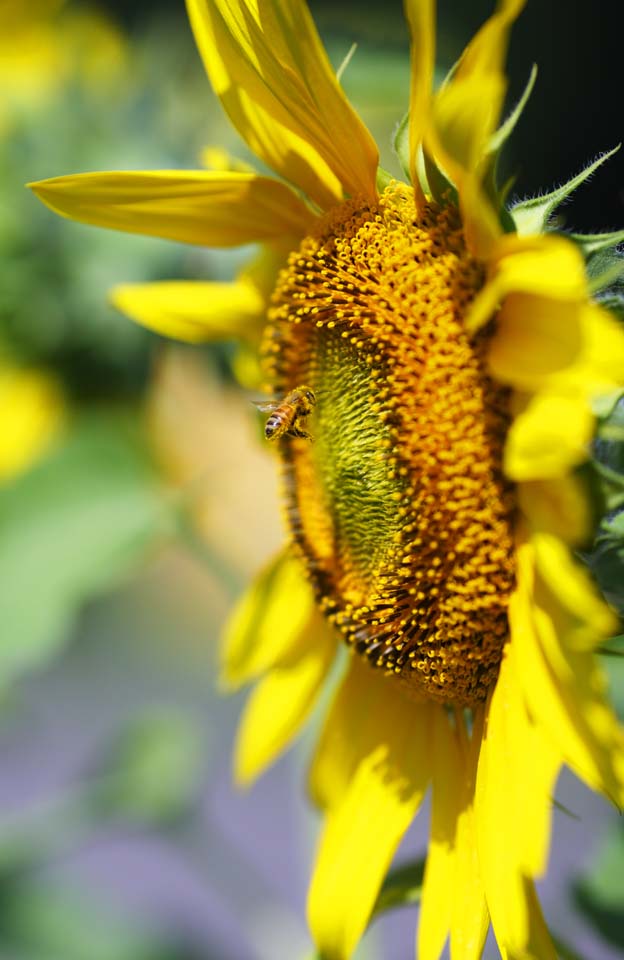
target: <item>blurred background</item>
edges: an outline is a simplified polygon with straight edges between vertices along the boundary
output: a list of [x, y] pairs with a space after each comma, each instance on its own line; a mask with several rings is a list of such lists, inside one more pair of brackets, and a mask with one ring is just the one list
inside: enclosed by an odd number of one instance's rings
[[[305, 895], [317, 825], [302, 786], [315, 728], [247, 793], [237, 793], [229, 782], [232, 741], [244, 694], [226, 697], [218, 689], [218, 637], [234, 598], [283, 540], [274, 464], [260, 443], [249, 392], [240, 388], [240, 358], [231, 344], [188, 348], [142, 330], [108, 306], [107, 292], [115, 283], [164, 279], [230, 279], [249, 252], [211, 251], [88, 228], [55, 218], [22, 187], [29, 180], [89, 170], [198, 167], [203, 148], [220, 146], [246, 161], [252, 159], [219, 110], [195, 51], [182, 0], [85, 2], [0, 0], [0, 252], [0, 615], [0, 960], [298, 960], [311, 952], [305, 926]], [[622, 113], [617, 92], [622, 20], [618, 2], [530, 2], [512, 34], [510, 104], [521, 94], [533, 61], [539, 64], [538, 82], [506, 157], [519, 197], [554, 188], [622, 139]], [[558, 787], [551, 869], [541, 891], [546, 914], [576, 960], [613, 960], [624, 955], [624, 831], [616, 811], [564, 774]], [[382, 147], [382, 165], [399, 174], [388, 143], [408, 103], [408, 41], [400, 4], [316, 0], [310, 4], [335, 66], [359, 43], [342, 83]], [[624, 227], [624, 161], [619, 153], [564, 208], [564, 226], [587, 232]], [[439, 65], [446, 70], [491, 9], [488, 3], [439, 1]], [[411, 957], [416, 907], [378, 920], [357, 952], [357, 960]], [[593, 561], [611, 598], [622, 598], [621, 548], [603, 539]], [[412, 858], [425, 850], [428, 813], [423, 810], [400, 853]], [[604, 657], [619, 712], [624, 712], [624, 662]], [[599, 453], [612, 468], [624, 469], [607, 443]]]

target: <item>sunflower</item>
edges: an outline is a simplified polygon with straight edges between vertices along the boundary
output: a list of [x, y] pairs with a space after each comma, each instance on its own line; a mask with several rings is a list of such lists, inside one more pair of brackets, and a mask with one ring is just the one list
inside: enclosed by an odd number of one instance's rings
[[[529, 94], [502, 124], [507, 36], [524, 0], [504, 0], [475, 36], [442, 86], [433, 93], [435, 6], [432, 0], [405, 0], [412, 44], [410, 109], [396, 139], [407, 182], [392, 181], [379, 167], [376, 144], [346, 99], [302, 0], [187, 0], [191, 24], [212, 85], [238, 132], [281, 181], [235, 166], [215, 170], [84, 174], [35, 183], [35, 193], [56, 212], [88, 223], [206, 245], [263, 244], [262, 256], [232, 284], [168, 283], [118, 288], [112, 298], [135, 320], [178, 338], [199, 341], [229, 334], [258, 352], [280, 416], [299, 427], [277, 441], [290, 546], [263, 571], [235, 611], [225, 639], [223, 678], [233, 686], [257, 680], [240, 727], [235, 763], [238, 780], [249, 783], [285, 748], [305, 722], [341, 647], [348, 650], [312, 763], [309, 787], [325, 818], [309, 898], [309, 921], [316, 944], [326, 960], [349, 958], [364, 931], [399, 842], [431, 786], [432, 818], [418, 935], [419, 960], [437, 958], [449, 936], [453, 958], [479, 958], [490, 921], [503, 957], [549, 959], [556, 955], [533, 885], [546, 869], [555, 783], [562, 764], [620, 806], [624, 801], [624, 739], [611, 708], [595, 653], [616, 622], [573, 553], [589, 539], [594, 521], [584, 465], [596, 424], [591, 404], [619, 387], [624, 374], [624, 336], [611, 315], [590, 297], [584, 255], [614, 246], [623, 236], [564, 237], [548, 225], [553, 210], [603, 158], [556, 192], [506, 208], [495, 177], [497, 157]], [[301, 411], [293, 394], [300, 387], [314, 402]]]

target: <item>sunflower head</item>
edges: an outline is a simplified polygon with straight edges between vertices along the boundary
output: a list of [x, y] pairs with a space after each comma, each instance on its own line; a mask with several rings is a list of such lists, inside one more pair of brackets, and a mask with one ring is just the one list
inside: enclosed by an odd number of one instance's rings
[[318, 400], [309, 420], [314, 443], [286, 439], [281, 446], [287, 514], [293, 535], [323, 611], [355, 652], [418, 693], [467, 705], [484, 698], [495, 676], [508, 630], [506, 608], [514, 583], [513, 537], [514, 491], [502, 472], [502, 450], [510, 418], [510, 392], [488, 376], [486, 357], [495, 322], [471, 337], [463, 323], [472, 300], [483, 284], [483, 270], [467, 250], [458, 209], [430, 202], [419, 212], [412, 190], [394, 183], [376, 201], [350, 200], [323, 218], [290, 258], [273, 295], [264, 351], [267, 370], [275, 395], [285, 395], [293, 383], [309, 382]]

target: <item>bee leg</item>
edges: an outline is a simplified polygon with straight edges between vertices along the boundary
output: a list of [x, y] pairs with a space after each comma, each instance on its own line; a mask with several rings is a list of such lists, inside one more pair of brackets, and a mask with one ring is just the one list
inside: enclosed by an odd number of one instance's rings
[[312, 441], [313, 439], [312, 435], [304, 431], [300, 428], [294, 425], [288, 430], [286, 435], [291, 437], [296, 438], [306, 439]]

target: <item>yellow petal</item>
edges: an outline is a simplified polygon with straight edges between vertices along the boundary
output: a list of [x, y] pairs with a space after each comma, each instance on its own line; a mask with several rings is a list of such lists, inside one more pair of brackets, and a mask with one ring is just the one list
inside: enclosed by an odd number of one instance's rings
[[475, 796], [477, 765], [483, 730], [483, 709], [473, 711], [473, 729], [470, 742], [466, 742], [466, 735], [463, 718], [457, 716], [464, 774], [461, 794], [459, 799], [455, 841], [455, 869], [450, 947], [451, 960], [480, 960], [489, 925], [489, 917], [478, 854], [475, 809]]
[[300, 636], [296, 649], [292, 650], [287, 659], [283, 659], [260, 680], [247, 701], [237, 736], [235, 755], [235, 778], [240, 785], [247, 785], [254, 779], [286, 748], [302, 727], [309, 714], [332, 663], [336, 650], [336, 637], [323, 620], [318, 616], [311, 620]]
[[594, 649], [596, 645], [617, 630], [618, 620], [600, 596], [587, 570], [574, 560], [567, 546], [555, 536], [544, 532], [535, 532], [531, 538], [535, 553], [536, 566], [541, 579], [552, 594], [572, 617], [564, 634], [566, 646], [578, 649]]
[[602, 792], [621, 805], [624, 794], [624, 736], [606, 699], [606, 681], [593, 655], [588, 651], [570, 649], [561, 642], [560, 633], [564, 638], [570, 621], [564, 610], [535, 571], [535, 550], [531, 541], [521, 545], [518, 551], [518, 585], [510, 604], [509, 612], [512, 641], [519, 666], [518, 675], [523, 681], [523, 691], [532, 716], [544, 737], [548, 738], [563, 759], [591, 788]]
[[[367, 924], [381, 885], [400, 841], [420, 805], [430, 777], [430, 731], [431, 704], [410, 701], [396, 691], [394, 683], [379, 675], [376, 681], [385, 688], [385, 696], [378, 696], [368, 706], [369, 712], [381, 705], [383, 711], [375, 713], [376, 731], [367, 729], [366, 733], [375, 735], [357, 739], [353, 752], [359, 747], [360, 756], [341, 796], [329, 811], [320, 841], [308, 902], [308, 917], [315, 943], [326, 960], [345, 960], [350, 957]], [[367, 705], [363, 702], [358, 715], [362, 715]], [[364, 695], [371, 688], [365, 684]]]
[[409, 127], [410, 159], [411, 177], [416, 196], [417, 206], [421, 207], [424, 203], [424, 197], [416, 169], [418, 153], [422, 145], [429, 118], [431, 95], [435, 62], [435, 3], [431, 0], [405, 0], [405, 11], [411, 34], [411, 77]]
[[311, 795], [317, 805], [323, 808], [329, 808], [342, 800], [362, 756], [371, 750], [379, 742], [379, 720], [388, 697], [388, 681], [358, 656], [350, 656], [348, 667], [326, 716], [310, 770], [309, 785]]
[[512, 639], [505, 652], [497, 682], [489, 703], [478, 766], [476, 801], [476, 816], [479, 857], [488, 906], [498, 944], [513, 957], [539, 957], [545, 960], [556, 960], [556, 956], [533, 892], [531, 877], [544, 870], [549, 843], [554, 783], [560, 764], [559, 754], [531, 721], [525, 706], [517, 673], [515, 650], [516, 638], [512, 628]]
[[[567, 345], [569, 340], [562, 336], [565, 316], [560, 313], [549, 323], [548, 312], [554, 299], [577, 304], [588, 298], [583, 259], [577, 247], [566, 239], [550, 235], [520, 238], [515, 235], [506, 235], [501, 238], [492, 254], [488, 281], [473, 303], [466, 321], [467, 330], [474, 332], [487, 322], [509, 294], [524, 294], [546, 298], [542, 306], [538, 301], [510, 300], [498, 316], [497, 323], [505, 325], [505, 335], [524, 339], [516, 344], [518, 350], [530, 349], [537, 335], [540, 339], [540, 347], [544, 337], [552, 339], [556, 345]], [[574, 329], [568, 333], [573, 346], [579, 342], [579, 336]], [[533, 317], [534, 309], [540, 310], [540, 316]], [[505, 339], [497, 333], [495, 340]]]
[[332, 69], [307, 7], [299, 0], [279, 0], [275, 2], [244, 0], [187, 0], [191, 24], [210, 79], [232, 121], [253, 151], [279, 174], [302, 189], [323, 208], [340, 200], [343, 193], [376, 196], [377, 149], [370, 135], [347, 101]]
[[264, 568], [238, 603], [233, 612], [224, 632], [222, 660], [222, 681], [229, 687], [237, 687], [259, 675], [288, 657], [298, 646], [302, 633], [316, 611], [312, 590], [305, 578], [301, 565], [288, 551], [283, 551]]
[[488, 260], [502, 232], [496, 214], [485, 194], [482, 182], [486, 169], [490, 139], [499, 122], [506, 89], [506, 82], [503, 70], [509, 30], [524, 5], [525, 0], [503, 0], [496, 11], [472, 39], [448, 82], [441, 87], [433, 101], [431, 120], [426, 133], [426, 148], [457, 187], [468, 246], [479, 259]]
[[81, 174], [50, 179], [29, 185], [42, 201], [60, 215], [86, 223], [129, 232], [161, 237], [178, 241], [209, 246], [226, 247], [268, 240], [288, 234], [298, 237], [306, 232], [314, 218], [299, 198], [285, 184], [256, 174], [204, 170], [198, 171], [110, 172]]
[[255, 286], [248, 282], [210, 283], [179, 281], [118, 285], [109, 295], [114, 306], [138, 323], [165, 336], [192, 343], [199, 343], [219, 339], [251, 337], [261, 326], [266, 303]]
[[563, 476], [548, 479], [525, 481], [518, 485], [517, 492], [520, 509], [531, 529], [553, 534], [565, 543], [576, 546], [586, 543], [593, 531], [594, 520], [589, 493], [586, 487], [586, 480], [575, 474], [567, 474]]
[[432, 771], [432, 804], [431, 827], [421, 901], [417, 945], [418, 960], [438, 960], [450, 930], [456, 867], [455, 850], [458, 809], [464, 789], [464, 774], [463, 761], [456, 733], [451, 730], [446, 712], [441, 706], [433, 711], [432, 719], [433, 727], [431, 739]]
[[566, 394], [544, 393], [535, 395], [525, 402], [524, 409], [516, 415], [509, 429], [504, 450], [504, 472], [509, 478], [518, 482], [563, 476], [572, 468], [587, 459], [594, 428], [594, 418], [583, 394]]

